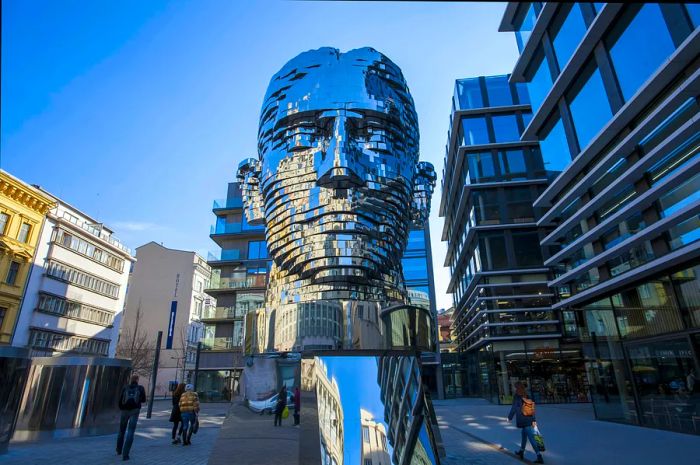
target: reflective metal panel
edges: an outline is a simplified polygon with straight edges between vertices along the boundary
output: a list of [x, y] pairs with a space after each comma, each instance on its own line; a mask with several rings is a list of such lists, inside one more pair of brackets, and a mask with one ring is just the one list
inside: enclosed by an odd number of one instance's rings
[[20, 403], [22, 395], [22, 391], [28, 375], [30, 361], [28, 357], [28, 350], [11, 347], [0, 347], [0, 454], [5, 453], [14, 430], [16, 416]]
[[118, 398], [122, 387], [126, 385], [131, 370], [130, 361], [117, 359], [70, 356], [66, 357], [34, 358], [23, 395], [13, 440], [19, 441], [36, 440], [46, 436], [53, 437], [114, 433], [118, 430], [119, 421]]

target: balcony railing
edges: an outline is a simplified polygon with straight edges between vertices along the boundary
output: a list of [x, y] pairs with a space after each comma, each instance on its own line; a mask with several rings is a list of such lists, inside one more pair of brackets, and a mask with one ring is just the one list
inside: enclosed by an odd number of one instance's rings
[[210, 234], [223, 234], [238, 233], [242, 232], [242, 227], [241, 223], [227, 223], [225, 224], [218, 224], [210, 226]]
[[245, 278], [233, 278], [219, 277], [214, 275], [211, 281], [210, 289], [239, 289], [252, 288], [265, 287], [267, 283], [266, 275], [249, 276]]
[[219, 199], [215, 199], [213, 203], [213, 209], [239, 208], [243, 208], [243, 203], [242, 198], [238, 197], [237, 198]]
[[238, 343], [235, 343], [233, 337], [215, 337], [213, 338], [205, 338], [201, 339], [202, 349], [207, 350], [223, 350], [232, 349], [235, 347], [240, 347], [243, 341], [239, 339]]
[[241, 260], [241, 251], [237, 249], [231, 249], [229, 250], [222, 250], [218, 252], [208, 252], [208, 256], [207, 260], [211, 262], [212, 261]]
[[233, 307], [207, 307], [202, 313], [201, 319], [231, 319], [237, 317], [242, 317], [242, 314], [236, 315], [235, 308]]

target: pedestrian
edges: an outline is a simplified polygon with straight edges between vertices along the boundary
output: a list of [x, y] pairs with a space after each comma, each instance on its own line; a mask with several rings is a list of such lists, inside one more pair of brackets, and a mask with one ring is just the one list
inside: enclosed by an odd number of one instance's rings
[[693, 367], [690, 371], [686, 378], [686, 385], [687, 389], [692, 396], [693, 391], [694, 392], [697, 379], [695, 375], [695, 371]]
[[172, 395], [172, 409], [169, 421], [173, 423], [172, 431], [171, 435], [172, 439], [172, 444], [180, 444], [183, 431], [183, 423], [179, 403], [182, 395], [185, 391], [186, 385], [183, 383], [179, 383]]
[[515, 415], [516, 421], [516, 426], [521, 429], [521, 445], [519, 450], [515, 453], [520, 459], [524, 459], [524, 453], [528, 439], [537, 456], [535, 463], [544, 463], [541, 453], [535, 440], [535, 433], [534, 426], [536, 426], [536, 420], [534, 412], [534, 402], [527, 396], [524, 383], [518, 382], [515, 385], [516, 391], [508, 417], [509, 423]]
[[130, 380], [130, 384], [122, 389], [119, 399], [120, 419], [120, 427], [117, 440], [116, 451], [118, 455], [122, 455], [123, 460], [126, 461], [130, 459], [129, 455], [132, 445], [135, 431], [142, 403], [146, 402], [146, 395], [144, 387], [138, 384], [139, 378], [138, 374], [133, 374]]
[[294, 426], [298, 426], [300, 422], [300, 391], [299, 387], [296, 387], [293, 395], [294, 399]]
[[275, 411], [274, 426], [282, 426], [282, 415], [287, 403], [287, 392], [286, 387], [287, 386], [283, 385], [278, 394], [277, 403], [276, 401]]
[[187, 384], [185, 387], [185, 391], [180, 398], [179, 404], [183, 425], [183, 446], [191, 445], [191, 438], [197, 419], [197, 414], [200, 409], [198, 396], [194, 389], [192, 384]]

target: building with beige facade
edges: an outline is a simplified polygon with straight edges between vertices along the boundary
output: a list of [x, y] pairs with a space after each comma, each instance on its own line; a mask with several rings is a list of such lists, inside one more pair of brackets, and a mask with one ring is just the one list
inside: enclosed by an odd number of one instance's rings
[[[155, 344], [158, 331], [163, 331], [159, 366], [156, 385], [156, 395], [166, 395], [170, 381], [193, 382], [197, 347], [203, 335], [202, 315], [215, 306], [215, 301], [203, 291], [208, 288], [211, 277], [211, 270], [205, 259], [194, 252], [167, 248], [153, 241], [136, 248], [136, 260], [129, 278], [129, 288], [119, 346], [119, 355], [128, 358], [134, 340], [139, 343], [146, 337], [148, 344]], [[150, 367], [141, 372], [141, 384], [150, 385]]]
[[337, 382], [334, 377], [329, 379], [326, 366], [320, 358], [315, 357], [315, 367], [318, 415], [321, 446], [321, 465], [344, 465], [344, 415]]
[[388, 449], [386, 427], [381, 421], [377, 422], [371, 412], [364, 409], [360, 409], [361, 439], [361, 444], [360, 465], [391, 465], [390, 455]]

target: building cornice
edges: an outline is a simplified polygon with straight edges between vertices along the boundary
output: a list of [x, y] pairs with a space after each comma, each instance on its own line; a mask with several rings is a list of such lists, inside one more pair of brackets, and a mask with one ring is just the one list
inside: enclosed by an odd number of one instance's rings
[[52, 208], [55, 206], [55, 202], [50, 198], [31, 186], [26, 184], [3, 170], [0, 170], [0, 194], [30, 209], [43, 216]]

